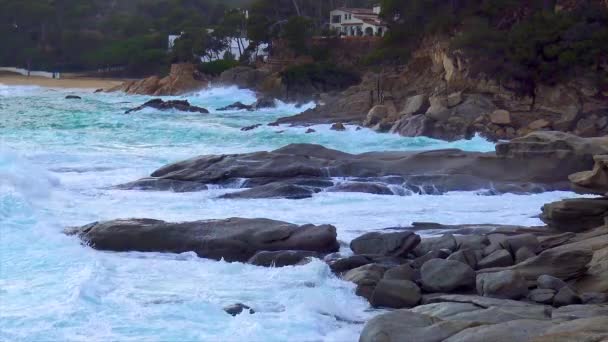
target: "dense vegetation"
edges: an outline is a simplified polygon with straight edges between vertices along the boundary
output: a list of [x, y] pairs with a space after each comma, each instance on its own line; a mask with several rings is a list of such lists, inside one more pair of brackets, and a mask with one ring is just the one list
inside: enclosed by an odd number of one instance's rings
[[530, 93], [538, 83], [552, 83], [581, 72], [596, 72], [600, 81], [608, 81], [600, 66], [608, 62], [608, 10], [604, 2], [597, 0], [571, 1], [572, 7], [556, 11], [556, 0], [530, 1], [504, 0], [414, 0], [410, 1], [384, 0], [384, 18], [390, 22], [391, 29], [381, 54], [376, 52], [375, 61], [382, 60], [402, 63], [408, 56], [404, 49], [412, 50], [421, 43], [421, 38], [436, 34], [452, 36], [452, 48], [463, 52], [474, 61], [475, 71], [503, 80], [516, 81], [520, 90]]
[[62, 70], [87, 70], [110, 67], [122, 67], [127, 72], [136, 74], [154, 71], [161, 68], [165, 68], [170, 59], [167, 55], [167, 36], [185, 31], [190, 32], [217, 25], [223, 20], [226, 10], [234, 6], [241, 6], [249, 4], [249, 0], [128, 0], [119, 1], [98, 0], [0, 0], [0, 38], [5, 48], [0, 51], [0, 65], [30, 66], [34, 68]]

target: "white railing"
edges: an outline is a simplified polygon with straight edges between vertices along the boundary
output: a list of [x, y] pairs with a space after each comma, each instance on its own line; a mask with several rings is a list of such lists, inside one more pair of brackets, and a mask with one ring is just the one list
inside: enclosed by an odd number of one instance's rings
[[5, 71], [15, 73], [26, 76], [36, 76], [40, 77], [53, 78], [57, 79], [61, 78], [61, 74], [57, 72], [57, 73], [41, 71], [32, 71], [25, 69], [21, 68], [9, 67], [0, 67], [0, 71]]

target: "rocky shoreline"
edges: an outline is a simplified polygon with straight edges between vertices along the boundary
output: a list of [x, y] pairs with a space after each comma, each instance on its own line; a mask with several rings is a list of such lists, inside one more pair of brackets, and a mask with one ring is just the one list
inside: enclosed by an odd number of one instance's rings
[[[245, 178], [251, 189], [229, 194], [225, 199], [283, 197], [296, 199], [308, 195], [303, 189], [336, 187], [328, 180], [333, 176], [362, 178], [366, 181], [351, 184], [351, 191], [373, 192], [369, 179], [379, 180], [383, 177], [407, 177], [413, 174], [432, 175], [433, 170], [449, 178], [457, 177], [455, 189], [474, 189], [470, 185], [487, 184], [458, 179], [466, 169], [470, 177], [492, 176], [491, 183], [514, 182], [540, 184], [550, 189], [569, 181], [576, 192], [603, 197], [569, 199], [544, 205], [540, 217], [547, 225], [543, 227], [518, 227], [494, 225], [472, 225], [450, 226], [428, 223], [367, 233], [350, 241], [348, 249], [338, 240], [335, 227], [328, 225], [296, 225], [274, 220], [237, 218], [178, 223], [146, 219], [132, 219], [98, 222], [65, 230], [65, 234], [78, 236], [85, 244], [99, 250], [179, 253], [193, 251], [200, 257], [270, 267], [302, 265], [314, 258], [323, 260], [336, 276], [355, 284], [355, 292], [368, 300], [372, 308], [389, 310], [366, 322], [359, 341], [602, 341], [608, 338], [608, 206], [608, 198], [603, 196], [608, 186], [607, 145], [604, 138], [585, 139], [558, 132], [536, 133], [498, 145], [496, 153], [484, 154], [448, 150], [404, 154], [393, 152], [352, 155], [314, 145], [294, 145], [275, 151], [241, 155], [205, 156], [167, 166], [153, 173], [151, 177], [126, 185], [121, 188], [184, 191], [204, 190], [205, 184], [224, 184]], [[255, 313], [255, 308], [239, 303], [225, 309], [232, 316], [244, 312]], [[427, 231], [444, 231], [441, 236], [423, 237], [417, 233]]]

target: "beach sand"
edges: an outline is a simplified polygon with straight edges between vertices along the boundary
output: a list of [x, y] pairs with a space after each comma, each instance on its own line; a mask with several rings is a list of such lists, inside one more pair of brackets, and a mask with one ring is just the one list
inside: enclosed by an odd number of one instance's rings
[[66, 77], [59, 79], [54, 79], [42, 77], [36, 77], [32, 76], [28, 77], [17, 74], [0, 72], [0, 84], [9, 85], [32, 85], [53, 88], [65, 88], [88, 89], [107, 89], [121, 84], [124, 80], [119, 79], [99, 78], [77, 77]]

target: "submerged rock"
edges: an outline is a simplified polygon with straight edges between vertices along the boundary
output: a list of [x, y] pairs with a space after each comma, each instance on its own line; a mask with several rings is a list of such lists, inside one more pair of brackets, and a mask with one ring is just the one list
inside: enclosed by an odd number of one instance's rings
[[200, 257], [209, 259], [246, 262], [259, 251], [277, 251], [294, 250], [315, 252], [325, 254], [337, 251], [339, 247], [336, 237], [336, 228], [330, 225], [305, 225], [299, 226], [285, 222], [263, 219], [230, 218], [221, 220], [210, 220], [179, 223], [170, 223], [158, 220], [146, 219], [132, 219], [97, 222], [81, 227], [66, 229], [68, 235], [77, 235], [94, 249], [116, 251], [163, 252], [178, 253], [193, 251]]
[[254, 199], [275, 198], [298, 199], [310, 198], [315, 192], [309, 188], [293, 184], [283, 183], [271, 183], [268, 184], [241, 191], [222, 195], [220, 198], [229, 199]]
[[68, 95], [64, 98], [67, 99], [83, 99], [79, 96], [73, 95]]
[[251, 314], [255, 314], [255, 310], [248, 306], [244, 304], [240, 303], [235, 303], [237, 304], [230, 305], [223, 308], [224, 311], [233, 316], [236, 316], [240, 314], [244, 311], [248, 311], [250, 315]]
[[319, 258], [319, 253], [311, 251], [301, 251], [290, 250], [286, 251], [262, 251], [257, 253], [247, 261], [250, 264], [268, 267], [280, 267], [296, 265], [300, 264], [311, 258]]
[[142, 110], [146, 108], [153, 108], [159, 110], [175, 110], [187, 112], [195, 112], [204, 114], [208, 114], [209, 112], [207, 109], [191, 105], [187, 100], [171, 100], [165, 101], [161, 99], [153, 99], [148, 101], [142, 105], [128, 110], [124, 113], [127, 114]]

